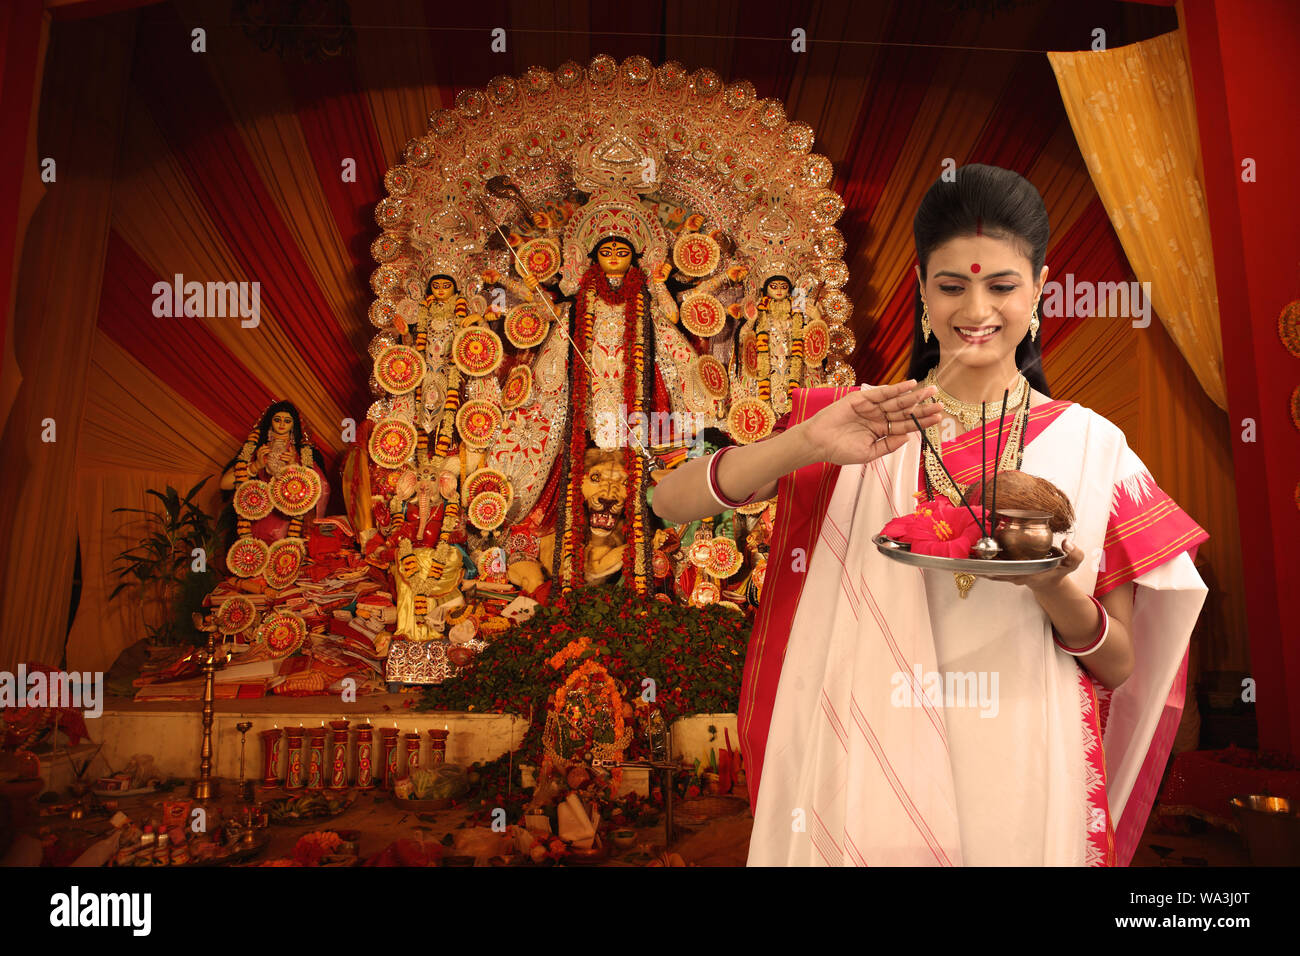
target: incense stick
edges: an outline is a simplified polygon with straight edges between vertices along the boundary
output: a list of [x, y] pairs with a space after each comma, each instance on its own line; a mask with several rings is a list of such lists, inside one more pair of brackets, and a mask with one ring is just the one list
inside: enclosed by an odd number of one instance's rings
[[[1005, 389], [995, 448], [994, 469], [992, 495], [990, 506], [991, 523], [996, 517], [996, 488], [998, 473], [1000, 469], [1001, 442], [1002, 430], [1005, 418], [1006, 408], [1009, 398], [1009, 389]], [[982, 487], [982, 498], [985, 490]]]
[[913, 413], [909, 413], [909, 417], [915, 424], [925, 446], [934, 455], [945, 475], [958, 493], [962, 504], [967, 508], [976, 524], [983, 528], [983, 526], [966, 500], [960, 486], [954, 481], [941, 456], [933, 446]]
[[[985, 505], [987, 486], [986, 453], [986, 403], [981, 400], [981, 501], [981, 518], [988, 514]], [[985, 521], [981, 519], [980, 524], [981, 537], [988, 537], [988, 532], [985, 525]], [[996, 459], [995, 461], [995, 481], [996, 479]]]

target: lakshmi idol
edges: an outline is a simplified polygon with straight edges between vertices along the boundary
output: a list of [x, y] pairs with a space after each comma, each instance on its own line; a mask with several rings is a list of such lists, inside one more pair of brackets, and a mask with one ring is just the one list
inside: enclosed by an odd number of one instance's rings
[[[914, 219], [919, 299], [909, 380], [894, 386], [796, 389], [788, 428], [766, 440], [688, 463], [661, 482], [653, 501], [662, 518], [680, 523], [780, 492], [769, 571], [744, 673], [739, 724], [756, 802], [749, 863], [760, 865], [1128, 865], [1144, 826], [1181, 716], [1188, 638], [1207, 592], [1191, 561], [1206, 534], [1160, 489], [1115, 424], [1051, 391], [1040, 367], [1038, 301], [1047, 278], [1048, 218], [1039, 192], [1016, 172], [970, 164], [929, 188]], [[981, 576], [964, 596], [950, 572], [912, 568], [880, 554], [871, 541], [887, 522], [911, 512], [927, 481], [974, 483], [982, 470], [1020, 470], [1051, 482], [1072, 501], [1076, 519], [1060, 565], [1038, 574]], [[968, 694], [927, 694], [920, 685], [931, 676], [964, 681]], [[924, 453], [917, 427], [924, 429], [944, 468]], [[981, 431], [981, 403], [999, 403]], [[999, 455], [994, 437], [1001, 428], [1007, 444]]]

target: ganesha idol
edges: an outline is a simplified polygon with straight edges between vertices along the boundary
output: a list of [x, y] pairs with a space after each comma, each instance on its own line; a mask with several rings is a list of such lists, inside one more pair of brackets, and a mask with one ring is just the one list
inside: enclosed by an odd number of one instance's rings
[[374, 490], [380, 492], [372, 498], [373, 527], [365, 529], [361, 535], [363, 552], [368, 563], [390, 570], [394, 584], [397, 609], [396, 636], [421, 643], [443, 636], [447, 610], [465, 604], [460, 590], [465, 568], [463, 545], [466, 539], [462, 523], [456, 458], [430, 462], [421, 451], [414, 466], [373, 472]]
[[271, 588], [282, 588], [296, 580], [304, 555], [303, 521], [310, 512], [323, 518], [328, 500], [328, 483], [317, 453], [304, 430], [298, 409], [289, 401], [280, 401], [270, 406], [260, 418], [243, 447], [221, 476], [221, 489], [233, 492], [233, 506], [237, 516], [237, 539], [227, 552], [227, 564], [231, 572], [242, 579], [263, 576]]

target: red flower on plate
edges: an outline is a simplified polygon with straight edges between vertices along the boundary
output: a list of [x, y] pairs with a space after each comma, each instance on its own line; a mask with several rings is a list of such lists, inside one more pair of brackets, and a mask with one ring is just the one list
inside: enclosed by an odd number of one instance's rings
[[[920, 502], [915, 513], [892, 519], [882, 530], [882, 534], [897, 541], [909, 544], [913, 553], [953, 558], [966, 558], [981, 535], [981, 528], [966, 507], [938, 500]], [[982, 509], [974, 508], [975, 514], [982, 518]]]

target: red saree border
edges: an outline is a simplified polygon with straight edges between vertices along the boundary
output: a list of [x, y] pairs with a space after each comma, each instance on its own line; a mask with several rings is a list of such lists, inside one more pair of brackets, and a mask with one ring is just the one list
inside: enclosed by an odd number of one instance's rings
[[1194, 554], [1197, 547], [1209, 538], [1208, 533], [1198, 525], [1157, 485], [1147, 472], [1134, 476], [1133, 487], [1141, 484], [1146, 490], [1140, 501], [1131, 491], [1127, 482], [1118, 483], [1114, 490], [1111, 516], [1103, 544], [1103, 570], [1096, 579], [1095, 594], [1100, 596], [1121, 585], [1132, 581], [1184, 551]]
[[1081, 669], [1079, 679], [1083, 709], [1085, 774], [1085, 792], [1087, 808], [1087, 818], [1085, 822], [1085, 839], [1086, 845], [1085, 866], [1116, 866], [1115, 835], [1108, 800], [1101, 710], [1094, 680]]
[[[817, 541], [840, 470], [839, 466], [819, 461], [782, 477], [778, 485], [778, 504], [763, 596], [747, 651], [739, 705], [738, 730], [746, 766], [751, 809], [756, 808], [766, 743], [786, 646]], [[855, 390], [856, 386], [794, 389], [789, 424], [797, 424]], [[796, 548], [803, 548], [805, 558], [802, 571], [794, 571], [791, 556]]]
[[1185, 651], [1179, 669], [1174, 678], [1151, 742], [1116, 828], [1117, 862], [1119, 866], [1129, 866], [1146, 826], [1177, 732], [1184, 707], [1189, 651]]

